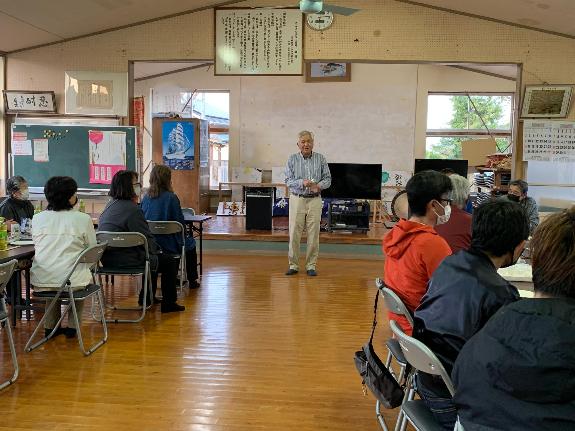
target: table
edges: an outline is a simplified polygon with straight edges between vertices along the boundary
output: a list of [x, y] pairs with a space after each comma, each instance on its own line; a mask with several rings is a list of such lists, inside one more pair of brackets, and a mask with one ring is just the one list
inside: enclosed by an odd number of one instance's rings
[[[18, 310], [26, 310], [28, 320], [30, 317], [30, 312], [31, 308], [30, 299], [30, 276], [29, 269], [25, 269], [24, 272], [26, 280], [26, 301], [24, 305], [20, 304], [21, 287], [19, 271], [15, 271], [10, 282], [11, 286], [11, 298], [10, 298], [12, 313], [12, 325], [16, 327], [16, 318]], [[34, 255], [35, 250], [33, 245], [29, 245], [25, 246], [21, 246], [0, 252], [0, 264], [6, 263], [14, 259], [20, 261], [24, 259], [31, 259]]]
[[199, 270], [199, 274], [201, 278], [203, 269], [203, 223], [211, 219], [213, 217], [206, 215], [192, 215], [184, 211], [184, 219], [186, 224], [191, 228], [192, 232], [198, 233], [197, 237], [199, 238], [199, 264], [198, 262]]
[[242, 186], [243, 188], [248, 187], [261, 188], [265, 188], [267, 187], [272, 188], [283, 187], [285, 190], [286, 196], [289, 196], [289, 191], [287, 185], [283, 183], [261, 183], [239, 182], [220, 182], [218, 188], [218, 202], [222, 202], [222, 185], [231, 186]]

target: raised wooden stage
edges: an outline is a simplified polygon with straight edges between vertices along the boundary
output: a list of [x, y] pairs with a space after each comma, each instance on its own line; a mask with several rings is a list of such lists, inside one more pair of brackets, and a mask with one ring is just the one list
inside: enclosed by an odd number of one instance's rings
[[[279, 242], [288, 242], [289, 238], [288, 227], [288, 217], [273, 217], [273, 228], [271, 231], [253, 230], [245, 230], [245, 217], [239, 216], [219, 216], [213, 215], [211, 220], [205, 223], [203, 236], [204, 240], [252, 241]], [[343, 231], [325, 232], [323, 230], [320, 234], [320, 243], [335, 244], [380, 245], [383, 237], [388, 230], [382, 223], [370, 223], [370, 229], [367, 233]], [[305, 232], [301, 242], [305, 244]]]

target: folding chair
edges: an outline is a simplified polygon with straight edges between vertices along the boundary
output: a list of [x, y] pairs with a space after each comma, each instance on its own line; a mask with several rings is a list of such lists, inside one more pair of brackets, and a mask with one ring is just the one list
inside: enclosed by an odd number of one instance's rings
[[12, 377], [8, 380], [0, 384], [0, 390], [10, 385], [16, 381], [19, 373], [19, 369], [13, 337], [9, 320], [9, 315], [7, 311], [5, 299], [6, 295], [6, 287], [11, 279], [17, 264], [17, 260], [12, 260], [8, 262], [0, 265], [0, 322], [5, 330], [7, 330], [9, 347], [11, 353], [14, 370]]
[[413, 368], [408, 377], [408, 385], [405, 398], [401, 407], [401, 411], [403, 414], [401, 430], [405, 430], [408, 421], [419, 431], [440, 431], [444, 428], [438, 424], [431, 412], [422, 400], [414, 400], [415, 391], [413, 380], [417, 371], [421, 371], [433, 375], [439, 375], [442, 379], [451, 395], [453, 396], [455, 392], [453, 384], [450, 377], [439, 360], [433, 352], [421, 342], [405, 334], [396, 322], [392, 320], [390, 324], [393, 333], [398, 340], [404, 355], [407, 361]]
[[[110, 323], [137, 323], [143, 320], [145, 316], [149, 299], [150, 307], [153, 303], [153, 292], [151, 282], [151, 274], [149, 252], [148, 244], [146, 236], [138, 232], [117, 232], [101, 231], [96, 233], [99, 242], [107, 242], [109, 248], [124, 248], [143, 247], [145, 251], [145, 258], [143, 266], [138, 268], [106, 267], [103, 266], [97, 269], [98, 276], [101, 284], [102, 275], [109, 275], [140, 276], [142, 280], [141, 286], [143, 301], [142, 307], [123, 307], [109, 306], [112, 310], [127, 311], [142, 311], [137, 319], [120, 319], [114, 318], [105, 320]], [[145, 293], [148, 288], [148, 294]]]
[[[108, 335], [106, 323], [104, 316], [104, 302], [101, 285], [96, 283], [94, 272], [92, 272], [92, 283], [83, 288], [76, 290], [70, 285], [70, 278], [76, 270], [79, 264], [85, 264], [92, 270], [97, 266], [106, 248], [107, 243], [102, 243], [88, 248], [81, 253], [76, 260], [72, 268], [65, 278], [58, 290], [34, 292], [35, 298], [48, 299], [53, 299], [46, 308], [44, 314], [32, 334], [25, 347], [25, 352], [30, 352], [46, 342], [52, 337], [60, 326], [63, 319], [71, 309], [77, 333], [78, 340], [81, 352], [86, 356], [88, 356], [100, 347], [107, 341]], [[87, 350], [85, 349], [81, 331], [78, 313], [76, 308], [75, 301], [82, 301], [94, 296], [98, 299], [101, 316], [99, 320], [102, 324], [103, 330], [103, 337]], [[41, 340], [33, 344], [34, 339], [39, 330], [41, 330], [48, 314], [54, 307], [60, 307], [59, 300], [61, 299], [67, 303], [65, 308], [60, 318], [48, 336], [44, 336]]]
[[192, 208], [182, 208], [182, 212], [184, 216], [188, 215], [190, 216], [194, 216], [195, 214], [195, 210]]
[[[385, 342], [388, 349], [388, 354], [386, 359], [385, 366], [396, 379], [400, 385], [405, 377], [405, 372], [407, 363], [397, 339], [393, 336]], [[375, 282], [376, 286], [380, 291], [383, 297], [388, 310], [396, 314], [404, 316], [413, 328], [413, 318], [407, 308], [397, 294], [387, 287], [380, 278], [376, 278]], [[376, 416], [382, 428], [385, 430], [387, 429], [383, 416], [380, 410], [381, 406], [378, 400], [376, 403]], [[391, 362], [392, 358], [396, 360], [400, 368], [400, 372], [397, 376], [391, 366]], [[397, 431], [401, 415], [400, 411], [396, 424], [395, 430]]]
[[185, 243], [185, 230], [183, 225], [176, 221], [147, 221], [151, 232], [155, 235], [168, 235], [177, 234], [181, 235], [182, 246], [180, 254], [173, 255], [174, 258], [180, 259], [180, 280], [179, 293], [182, 293], [185, 283], [187, 283], [186, 254]]

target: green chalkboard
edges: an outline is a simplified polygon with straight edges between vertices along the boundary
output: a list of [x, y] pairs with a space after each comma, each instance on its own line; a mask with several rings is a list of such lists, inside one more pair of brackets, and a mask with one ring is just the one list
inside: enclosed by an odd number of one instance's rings
[[[90, 148], [89, 133], [95, 131], [110, 132], [114, 131], [126, 133], [114, 135], [121, 137], [120, 141], [125, 143], [125, 161], [127, 169], [136, 171], [136, 127], [112, 126], [47, 125], [22, 125], [12, 124], [13, 174], [22, 176], [27, 179], [30, 187], [42, 187], [51, 176], [69, 176], [75, 178], [80, 189], [109, 189], [109, 184], [96, 184], [90, 182]], [[21, 153], [23, 148], [32, 148], [33, 153], [36, 146], [34, 140], [45, 140], [48, 139], [48, 161], [35, 161], [34, 155], [16, 155], [14, 149], [14, 144], [19, 143]]]

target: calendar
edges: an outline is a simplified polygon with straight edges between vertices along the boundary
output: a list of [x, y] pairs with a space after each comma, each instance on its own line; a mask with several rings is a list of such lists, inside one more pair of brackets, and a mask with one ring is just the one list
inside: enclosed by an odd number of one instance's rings
[[575, 162], [575, 122], [569, 121], [538, 121], [524, 121], [523, 138], [523, 161], [529, 161], [573, 162]]

